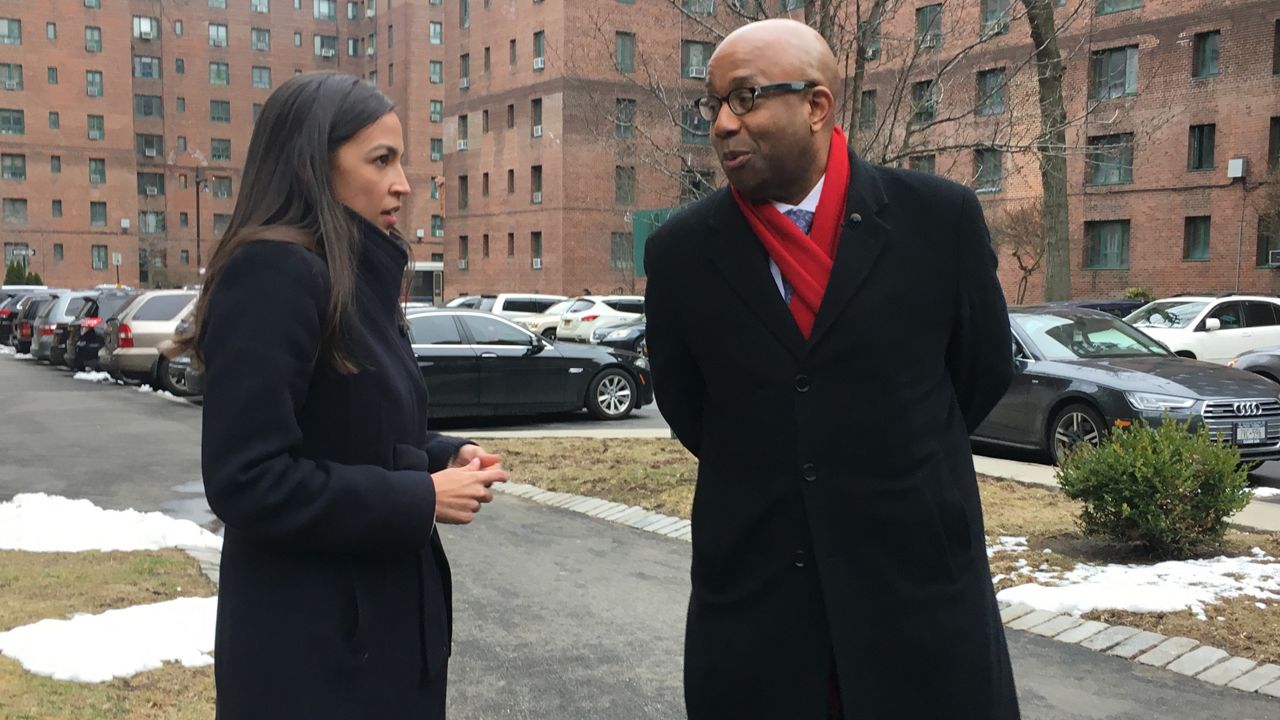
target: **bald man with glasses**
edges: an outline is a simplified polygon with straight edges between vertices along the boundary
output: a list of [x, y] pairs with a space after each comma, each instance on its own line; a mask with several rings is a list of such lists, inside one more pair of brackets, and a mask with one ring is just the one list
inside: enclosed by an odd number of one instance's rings
[[679, 213], [651, 236], [646, 249], [648, 344], [659, 407], [678, 438], [700, 460], [693, 513], [692, 589], [686, 631], [685, 692], [689, 719], [816, 720], [1017, 720], [1019, 713], [1008, 653], [989, 574], [981, 509], [968, 437], [1008, 388], [1013, 370], [1008, 319], [982, 210], [972, 190], [932, 175], [868, 164], [851, 151], [836, 121], [839, 76], [835, 57], [821, 36], [800, 22], [770, 20], [744, 26], [723, 39], [708, 65], [707, 93], [693, 104], [707, 121], [728, 185]]

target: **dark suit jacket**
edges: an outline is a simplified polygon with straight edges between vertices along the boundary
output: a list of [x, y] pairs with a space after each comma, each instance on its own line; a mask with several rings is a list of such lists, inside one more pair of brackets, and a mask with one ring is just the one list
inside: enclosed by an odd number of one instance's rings
[[380, 231], [365, 224], [354, 299], [360, 321], [351, 330], [356, 359], [365, 369], [355, 375], [340, 375], [316, 360], [329, 291], [324, 260], [299, 245], [268, 241], [251, 242], [235, 254], [213, 287], [202, 337], [206, 368], [202, 460], [209, 506], [226, 525], [221, 569], [216, 641], [217, 712], [220, 720], [264, 719], [443, 718], [445, 677], [450, 641], [449, 570], [434, 527], [434, 486], [428, 473], [442, 469], [464, 441], [427, 432], [426, 389], [407, 340], [400, 332], [397, 298], [407, 254]]
[[700, 460], [693, 514], [692, 592], [687, 623], [685, 677], [689, 718], [825, 718], [826, 689], [833, 658], [847, 718], [1008, 720], [1019, 717], [1007, 650], [989, 575], [980, 505], [967, 437], [1007, 389], [1012, 373], [1008, 319], [982, 211], [973, 191], [935, 176], [870, 165], [851, 154], [851, 185], [832, 275], [808, 342], [804, 340], [770, 275], [767, 254], [725, 188], [707, 197], [664, 224], [647, 242], [647, 339], [660, 409], [681, 442]]

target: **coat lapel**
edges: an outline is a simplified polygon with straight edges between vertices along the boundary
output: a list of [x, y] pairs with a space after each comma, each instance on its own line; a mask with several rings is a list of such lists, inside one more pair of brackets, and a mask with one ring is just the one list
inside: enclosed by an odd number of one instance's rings
[[845, 218], [838, 244], [832, 272], [808, 341], [808, 348], [814, 347], [855, 294], [865, 280], [892, 233], [892, 228], [878, 216], [888, 202], [874, 166], [850, 152], [850, 186], [846, 202]]
[[767, 329], [799, 360], [804, 354], [804, 340], [771, 275], [767, 253], [742, 214], [729, 191], [722, 188], [708, 218], [712, 227], [712, 241], [709, 245], [711, 259], [733, 289]]

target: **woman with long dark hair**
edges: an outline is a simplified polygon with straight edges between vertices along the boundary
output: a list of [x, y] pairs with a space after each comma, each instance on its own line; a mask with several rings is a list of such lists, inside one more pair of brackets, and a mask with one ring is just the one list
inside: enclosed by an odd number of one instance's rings
[[400, 298], [410, 252], [395, 228], [402, 200], [410, 191], [402, 168], [403, 132], [391, 102], [375, 88], [354, 76], [322, 73], [295, 76], [270, 95], [255, 126], [233, 217], [208, 266], [191, 336], [180, 339], [178, 351], [192, 351], [205, 368], [202, 466], [208, 503], [225, 525], [215, 651], [218, 719], [443, 718], [452, 617], [449, 569], [435, 524], [468, 523], [491, 496], [490, 484], [506, 479], [499, 458], [464, 440], [427, 432], [427, 392], [407, 338]]

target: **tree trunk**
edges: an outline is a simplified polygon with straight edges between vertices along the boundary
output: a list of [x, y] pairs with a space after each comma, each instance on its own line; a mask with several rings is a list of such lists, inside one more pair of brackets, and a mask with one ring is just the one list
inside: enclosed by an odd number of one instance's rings
[[1026, 9], [1031, 36], [1036, 48], [1035, 63], [1037, 74], [1042, 131], [1037, 142], [1037, 152], [1043, 188], [1042, 222], [1045, 244], [1045, 301], [1068, 300], [1071, 296], [1071, 259], [1068, 234], [1069, 220], [1067, 199], [1066, 144], [1066, 114], [1063, 93], [1064, 69], [1057, 41], [1052, 0], [1021, 0]]

